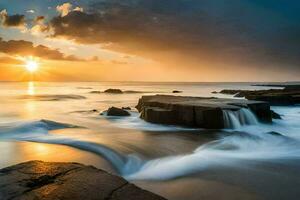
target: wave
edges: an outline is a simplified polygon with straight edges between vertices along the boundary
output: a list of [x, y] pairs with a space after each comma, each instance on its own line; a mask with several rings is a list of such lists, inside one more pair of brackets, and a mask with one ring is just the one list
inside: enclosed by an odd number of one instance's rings
[[242, 167], [248, 163], [270, 161], [274, 162], [281, 159], [300, 159], [300, 146], [299, 142], [287, 137], [269, 134], [262, 135], [264, 136], [240, 133], [225, 137], [201, 146], [189, 154], [165, 157], [151, 160], [144, 160], [137, 155], [124, 155], [102, 144], [65, 138], [46, 137], [38, 138], [28, 138], [24, 141], [48, 143], [64, 145], [93, 153], [103, 157], [114, 167], [119, 174], [129, 180], [166, 180], [188, 175], [206, 170], [209, 168], [226, 166], [235, 167]]
[[[61, 136], [53, 135], [48, 131], [65, 128], [76, 128], [77, 126], [45, 120], [41, 120], [33, 122], [4, 125], [0, 126], [0, 137], [17, 140], [54, 144], [64, 145], [96, 154], [106, 159], [116, 170], [121, 175], [129, 180], [166, 180], [201, 172], [209, 168], [236, 167], [244, 167], [257, 162], [280, 162], [290, 159], [300, 159], [300, 138], [295, 136], [295, 132], [299, 133], [300, 124], [293, 129], [288, 129], [291, 122], [279, 121], [275, 121], [275, 125], [265, 125], [259, 124], [255, 126], [243, 126], [233, 130], [225, 130], [230, 134], [222, 134], [220, 138], [199, 147], [189, 154], [169, 156], [151, 160], [145, 160], [138, 155], [125, 155], [114, 150], [102, 144]], [[121, 118], [109, 120], [117, 120], [119, 125]]]
[[224, 123], [225, 127], [225, 128], [229, 128], [234, 129], [242, 127], [240, 126], [249, 125], [257, 125], [258, 123], [258, 121], [254, 113], [252, 113], [249, 109], [245, 108], [241, 108], [240, 110], [235, 111], [227, 110], [223, 110]]
[[26, 122], [16, 122], [0, 124], [0, 138], [17, 139], [29, 138], [34, 136], [47, 135], [49, 131], [62, 129], [71, 128], [84, 128], [82, 127], [70, 124], [56, 122], [54, 121], [42, 119], [42, 120]]

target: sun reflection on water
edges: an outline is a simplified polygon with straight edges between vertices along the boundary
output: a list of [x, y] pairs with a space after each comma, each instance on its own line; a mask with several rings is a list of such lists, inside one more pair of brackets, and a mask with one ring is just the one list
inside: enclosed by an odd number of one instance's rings
[[29, 95], [35, 95], [35, 83], [33, 82], [28, 82], [28, 86], [27, 93]]

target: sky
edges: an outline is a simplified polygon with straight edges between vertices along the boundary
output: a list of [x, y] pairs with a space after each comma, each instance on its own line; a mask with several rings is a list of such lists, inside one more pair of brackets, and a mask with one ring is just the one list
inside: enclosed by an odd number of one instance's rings
[[[294, 0], [192, 0], [45, 0], [0, 0], [0, 81], [25, 81], [33, 78], [42, 81], [176, 81], [199, 82], [230, 81], [234, 82], [249, 81], [299, 81], [300, 73], [300, 1]], [[38, 64], [38, 70], [33, 73], [25, 69], [29, 62], [34, 62]]]

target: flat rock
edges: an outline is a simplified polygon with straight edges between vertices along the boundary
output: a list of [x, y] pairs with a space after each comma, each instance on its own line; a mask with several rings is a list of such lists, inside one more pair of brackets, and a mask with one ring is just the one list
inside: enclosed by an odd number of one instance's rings
[[234, 99], [209, 98], [199, 97], [190, 97], [166, 95], [154, 95], [152, 96], [142, 96], [139, 101], [136, 107], [141, 114], [141, 118], [149, 122], [155, 123], [179, 125], [204, 128], [217, 129], [224, 128], [224, 123], [223, 110], [228, 110], [237, 111], [243, 108], [249, 108], [257, 117], [262, 122], [272, 122], [272, 117], [269, 104], [265, 102]]
[[260, 90], [223, 90], [219, 92], [223, 94], [235, 95], [235, 97], [244, 97], [249, 100], [265, 101], [270, 103], [271, 105], [284, 106], [299, 104], [300, 104], [300, 86], [298, 85], [290, 85], [282, 89], [278, 89]]
[[0, 170], [0, 199], [3, 200], [71, 200], [131, 200], [164, 200], [164, 198], [147, 191], [141, 189], [120, 177], [112, 175], [102, 170], [93, 167], [75, 163], [59, 163], [35, 161], [31, 161]]

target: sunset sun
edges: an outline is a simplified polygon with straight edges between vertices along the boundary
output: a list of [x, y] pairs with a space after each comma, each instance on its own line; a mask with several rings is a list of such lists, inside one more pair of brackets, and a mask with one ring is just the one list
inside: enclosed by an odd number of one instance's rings
[[37, 71], [39, 66], [37, 62], [32, 60], [30, 60], [26, 62], [25, 66], [27, 71], [31, 72], [32, 73], [36, 71]]

